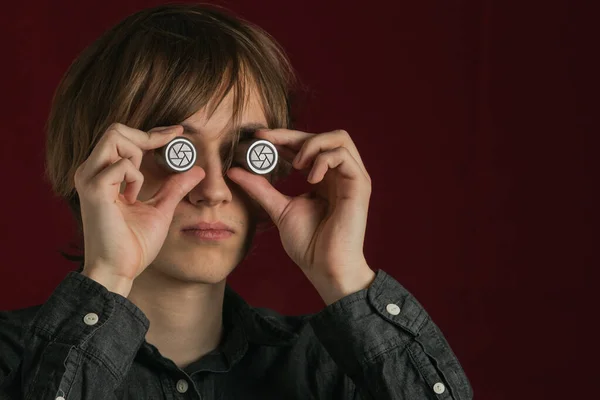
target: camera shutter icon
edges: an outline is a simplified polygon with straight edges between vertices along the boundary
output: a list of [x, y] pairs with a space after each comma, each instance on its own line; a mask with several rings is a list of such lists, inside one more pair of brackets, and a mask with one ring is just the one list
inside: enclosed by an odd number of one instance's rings
[[247, 165], [254, 172], [258, 174], [266, 174], [272, 171], [276, 166], [278, 159], [278, 154], [276, 148], [271, 142], [264, 140], [258, 140], [249, 147], [247, 151]]
[[192, 168], [196, 159], [196, 151], [192, 143], [188, 140], [184, 138], [176, 138], [169, 143], [166, 152], [166, 161], [171, 169], [181, 172], [186, 171]]

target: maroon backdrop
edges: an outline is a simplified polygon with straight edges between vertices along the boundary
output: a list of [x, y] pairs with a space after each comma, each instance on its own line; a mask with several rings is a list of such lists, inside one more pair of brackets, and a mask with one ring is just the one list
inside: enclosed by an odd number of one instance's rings
[[[590, 13], [572, 8], [568, 0], [539, 2], [469, 1], [369, 1], [238, 1], [220, 2], [268, 30], [285, 46], [303, 81], [312, 89], [302, 109], [298, 128], [313, 133], [343, 128], [353, 136], [374, 184], [365, 247], [368, 263], [393, 275], [419, 299], [445, 334], [469, 376], [477, 399], [575, 398], [594, 394], [593, 359], [585, 360], [588, 338], [583, 328], [585, 318], [593, 317], [590, 269], [583, 252], [584, 214], [592, 203], [583, 204], [584, 132], [591, 109], [583, 94], [587, 73], [593, 70], [583, 54], [598, 52], [592, 34]], [[28, 1], [6, 3], [0, 15], [0, 39], [2, 43], [0, 166], [2, 170], [1, 225], [4, 254], [0, 278], [0, 310], [41, 304], [74, 266], [60, 257], [56, 249], [66, 247], [74, 232], [66, 204], [53, 196], [43, 179], [44, 124], [53, 92], [62, 74], [77, 54], [113, 23], [137, 10], [160, 2], [121, 0], [93, 4], [77, 1]], [[288, 314], [317, 312], [324, 306], [317, 293], [283, 251], [276, 230], [257, 238], [257, 250], [234, 271], [229, 282], [254, 306], [266, 306]]]

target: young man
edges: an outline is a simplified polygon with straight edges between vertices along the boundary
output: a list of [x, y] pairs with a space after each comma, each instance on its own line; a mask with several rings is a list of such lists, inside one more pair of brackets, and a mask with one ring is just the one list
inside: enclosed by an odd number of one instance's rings
[[[293, 68], [276, 42], [258, 27], [208, 6], [171, 4], [144, 10], [123, 20], [84, 51], [71, 66], [57, 89], [48, 123], [47, 173], [55, 191], [68, 200], [86, 244], [79, 271], [69, 273], [43, 305], [0, 313], [0, 398], [18, 399], [454, 399], [472, 399], [470, 384], [444, 337], [417, 300], [384, 270], [373, 271], [362, 253], [371, 187], [370, 177], [350, 136], [344, 130], [314, 134], [290, 129], [290, 92], [294, 82]], [[261, 210], [278, 229], [284, 249], [318, 291], [327, 306], [316, 315], [282, 316], [272, 310], [251, 307], [226, 284], [226, 278], [245, 256], [261, 218]], [[281, 148], [282, 168], [266, 179], [232, 164], [234, 147], [244, 137], [265, 138]], [[186, 173], [170, 174], [159, 166], [152, 152], [177, 136], [186, 136], [198, 151], [197, 165]], [[293, 198], [280, 193], [271, 184], [287, 174], [289, 165], [307, 175], [314, 192]]]

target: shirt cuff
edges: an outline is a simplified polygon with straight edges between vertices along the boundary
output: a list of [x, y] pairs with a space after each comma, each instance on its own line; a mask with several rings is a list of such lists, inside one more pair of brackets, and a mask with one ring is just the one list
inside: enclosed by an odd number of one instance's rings
[[372, 359], [397, 347], [406, 347], [411, 339], [417, 336], [429, 317], [419, 302], [397, 281], [383, 270], [379, 269], [373, 282], [369, 287], [344, 297], [326, 307], [309, 320], [315, 334], [331, 355], [346, 371], [350, 375], [355, 374]]
[[144, 340], [149, 327], [149, 320], [141, 310], [129, 300], [121, 295], [110, 291], [98, 282], [75, 271], [71, 271], [40, 308], [29, 326], [30, 332], [50, 342], [58, 342], [77, 347], [100, 360], [117, 376], [125, 375]]

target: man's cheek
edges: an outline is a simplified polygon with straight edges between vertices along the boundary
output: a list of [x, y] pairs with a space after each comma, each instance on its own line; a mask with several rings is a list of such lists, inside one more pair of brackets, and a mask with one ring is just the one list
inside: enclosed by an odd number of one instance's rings
[[270, 218], [264, 209], [260, 205], [257, 201], [252, 198], [242, 189], [237, 185], [231, 188], [234, 192], [234, 196], [239, 196], [240, 200], [241, 199], [248, 214], [248, 218], [258, 223], [263, 223], [270, 220]]

